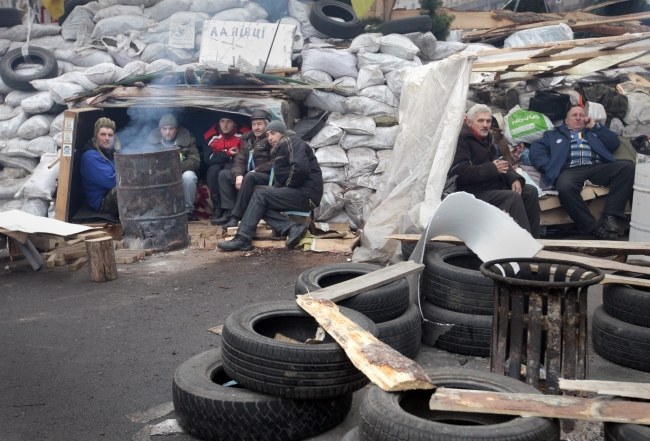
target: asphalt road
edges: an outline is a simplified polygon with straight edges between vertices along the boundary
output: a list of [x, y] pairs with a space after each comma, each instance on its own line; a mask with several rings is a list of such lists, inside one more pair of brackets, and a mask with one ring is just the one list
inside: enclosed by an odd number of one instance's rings
[[[305, 269], [329, 263], [347, 261], [343, 255], [280, 251], [227, 254], [197, 249], [153, 255], [138, 264], [118, 265], [119, 279], [104, 283], [91, 282], [86, 267], [71, 273], [65, 266], [33, 272], [26, 261], [0, 261], [0, 333], [2, 344], [0, 363], [0, 439], [7, 441], [59, 440], [76, 441], [102, 440], [169, 441], [189, 441], [195, 439], [185, 433], [150, 437], [151, 426], [174, 417], [171, 406], [172, 377], [177, 366], [194, 355], [220, 345], [220, 337], [207, 330], [223, 323], [228, 314], [246, 304], [273, 299], [292, 299], [295, 278]], [[461, 366], [485, 369], [487, 359], [459, 356], [423, 346], [417, 360], [424, 367]], [[650, 375], [616, 366], [591, 353], [589, 363], [591, 379], [650, 381]], [[342, 425], [312, 440], [339, 440], [345, 432], [356, 425], [358, 415], [354, 410]], [[590, 293], [590, 310], [600, 303], [600, 292], [598, 286]], [[355, 408], [362, 397], [362, 391], [355, 394]]]

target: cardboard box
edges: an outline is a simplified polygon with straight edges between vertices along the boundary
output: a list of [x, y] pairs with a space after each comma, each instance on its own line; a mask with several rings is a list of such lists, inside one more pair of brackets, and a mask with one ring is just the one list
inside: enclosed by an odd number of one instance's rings
[[[581, 193], [583, 200], [589, 201], [608, 194], [610, 190], [606, 187], [603, 187], [590, 185], [586, 185], [583, 189]], [[560, 207], [561, 205], [558, 196], [546, 196], [539, 199], [540, 209], [542, 212]]]

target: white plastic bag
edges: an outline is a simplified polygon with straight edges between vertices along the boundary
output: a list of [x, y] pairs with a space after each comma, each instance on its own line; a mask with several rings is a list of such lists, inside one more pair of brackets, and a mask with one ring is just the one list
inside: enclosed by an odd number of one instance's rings
[[57, 180], [59, 172], [59, 163], [50, 168], [47, 167], [57, 159], [57, 153], [46, 153], [41, 157], [38, 165], [34, 170], [33, 174], [27, 180], [22, 188], [16, 193], [15, 197], [18, 198], [24, 197], [29, 199], [36, 198], [44, 199], [50, 202], [57, 186]]
[[334, 79], [345, 76], [356, 78], [358, 74], [357, 65], [357, 60], [355, 55], [345, 50], [323, 48], [321, 49], [311, 48], [302, 50], [302, 59], [303, 57], [302, 69], [307, 70], [318, 70], [326, 72], [331, 75]]
[[357, 82], [356, 86], [358, 91], [360, 91], [367, 87], [379, 85], [383, 85], [385, 82], [385, 78], [383, 73], [378, 65], [368, 65], [359, 69], [359, 73], [357, 77]]
[[319, 206], [314, 211], [314, 217], [317, 219], [331, 217], [342, 211], [345, 204], [342, 194], [342, 187], [336, 183], [326, 182], [323, 187], [323, 195]]
[[351, 179], [355, 177], [371, 173], [373, 173], [379, 163], [376, 153], [373, 149], [365, 147], [360, 147], [358, 148], [353, 148], [347, 151], [348, 163], [345, 167], [346, 175], [346, 179]]
[[340, 113], [352, 113], [370, 116], [381, 115], [391, 115], [396, 116], [398, 115], [398, 111], [397, 107], [394, 107], [381, 102], [374, 99], [362, 96], [353, 96], [345, 99], [342, 104], [344, 111]]
[[503, 44], [504, 48], [517, 47], [521, 47], [531, 45], [547, 43], [557, 41], [573, 40], [573, 31], [569, 26], [563, 23], [560, 23], [556, 25], [542, 26], [531, 29], [527, 29], [515, 32], [505, 39]]
[[343, 105], [345, 100], [350, 99], [334, 93], [330, 93], [317, 90], [312, 90], [308, 97], [304, 103], [306, 106], [316, 108], [322, 110], [341, 113], [347, 113]]
[[381, 42], [382, 34], [378, 33], [363, 33], [356, 37], [351, 41], [350, 46], [348, 50], [353, 53], [356, 53], [360, 51], [363, 51], [375, 53], [379, 51]]
[[407, 37], [401, 34], [389, 34], [380, 38], [380, 52], [392, 55], [407, 60], [411, 60], [416, 56], [419, 51], [418, 47]]
[[325, 146], [338, 144], [343, 134], [343, 130], [340, 128], [332, 125], [326, 124], [310, 141], [310, 145], [314, 148], [324, 147]]
[[360, 51], [357, 55], [358, 62], [357, 64], [358, 68], [370, 65], [379, 65], [381, 70], [384, 74], [396, 70], [408, 67], [417, 67], [422, 65], [420, 58], [416, 57], [409, 61], [389, 54], [375, 53]]
[[32, 114], [36, 114], [48, 112], [55, 104], [51, 97], [49, 92], [40, 92], [36, 94], [23, 100], [21, 106], [26, 113]]
[[344, 167], [348, 163], [348, 159], [346, 153], [340, 146], [336, 145], [329, 145], [317, 149], [315, 153], [317, 159], [320, 166], [335, 167]]
[[31, 140], [41, 136], [49, 135], [50, 125], [55, 116], [46, 114], [40, 114], [31, 117], [24, 122], [19, 128], [16, 133], [17, 136], [26, 140]]
[[347, 114], [336, 117], [331, 115], [328, 121], [328, 125], [338, 127], [347, 133], [361, 135], [375, 135], [376, 123], [372, 117], [355, 114]]
[[399, 105], [399, 101], [388, 86], [382, 85], [372, 86], [367, 87], [360, 91], [359, 95], [364, 97], [371, 98], [393, 107], [397, 108]]
[[385, 149], [392, 149], [395, 143], [399, 129], [399, 126], [392, 126], [390, 127], [376, 127], [375, 135], [358, 135], [344, 134], [340, 142], [341, 147], [347, 150], [353, 149], [359, 147], [368, 147], [376, 150]]

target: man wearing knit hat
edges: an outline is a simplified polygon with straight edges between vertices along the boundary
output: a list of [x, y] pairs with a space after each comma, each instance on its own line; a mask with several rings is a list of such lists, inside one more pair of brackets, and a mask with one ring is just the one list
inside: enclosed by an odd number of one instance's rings
[[265, 129], [271, 118], [268, 112], [263, 109], [255, 109], [251, 115], [251, 132], [245, 133], [241, 138], [241, 148], [238, 154], [234, 157], [232, 168], [228, 170], [222, 170], [219, 175], [219, 189], [221, 197], [221, 207], [225, 212], [223, 216], [211, 219], [212, 224], [221, 225], [225, 228], [237, 226], [243, 215], [257, 185], [268, 185], [270, 171], [272, 167], [271, 154], [271, 146], [267, 139]]
[[115, 133], [116, 127], [115, 122], [103, 116], [97, 120], [94, 126], [94, 135], [82, 152], [80, 172], [87, 204], [94, 211], [108, 213], [119, 218], [116, 184], [116, 174], [114, 156], [114, 150], [121, 148]]
[[193, 213], [198, 181], [197, 173], [199, 171], [201, 158], [196, 145], [196, 139], [186, 128], [179, 125], [176, 117], [170, 113], [166, 113], [159, 119], [158, 129], [152, 131], [147, 140], [150, 145], [159, 149], [164, 149], [179, 148], [180, 153], [182, 177], [184, 193], [185, 208], [189, 220], [196, 220]]
[[286, 248], [291, 249], [298, 245], [308, 229], [308, 225], [292, 222], [282, 211], [311, 211], [319, 205], [323, 194], [323, 186], [322, 173], [312, 148], [293, 132], [288, 131], [286, 125], [280, 121], [273, 121], [266, 126], [267, 137], [272, 147], [271, 154], [273, 161], [270, 186], [257, 188], [254, 192], [237, 230], [237, 234], [231, 241], [219, 243], [218, 247], [224, 251], [249, 250], [259, 221], [263, 219], [276, 232], [286, 237]]

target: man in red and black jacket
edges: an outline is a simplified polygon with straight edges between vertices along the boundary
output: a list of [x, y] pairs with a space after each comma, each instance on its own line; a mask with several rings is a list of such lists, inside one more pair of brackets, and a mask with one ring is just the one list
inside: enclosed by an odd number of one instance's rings
[[240, 143], [242, 135], [250, 130], [247, 126], [239, 126], [232, 118], [224, 116], [204, 133], [204, 139], [208, 148], [204, 149], [204, 161], [208, 167], [206, 179], [213, 205], [213, 217], [218, 217], [222, 216], [218, 176], [221, 170], [232, 168], [232, 160], [236, 156], [240, 149]]

